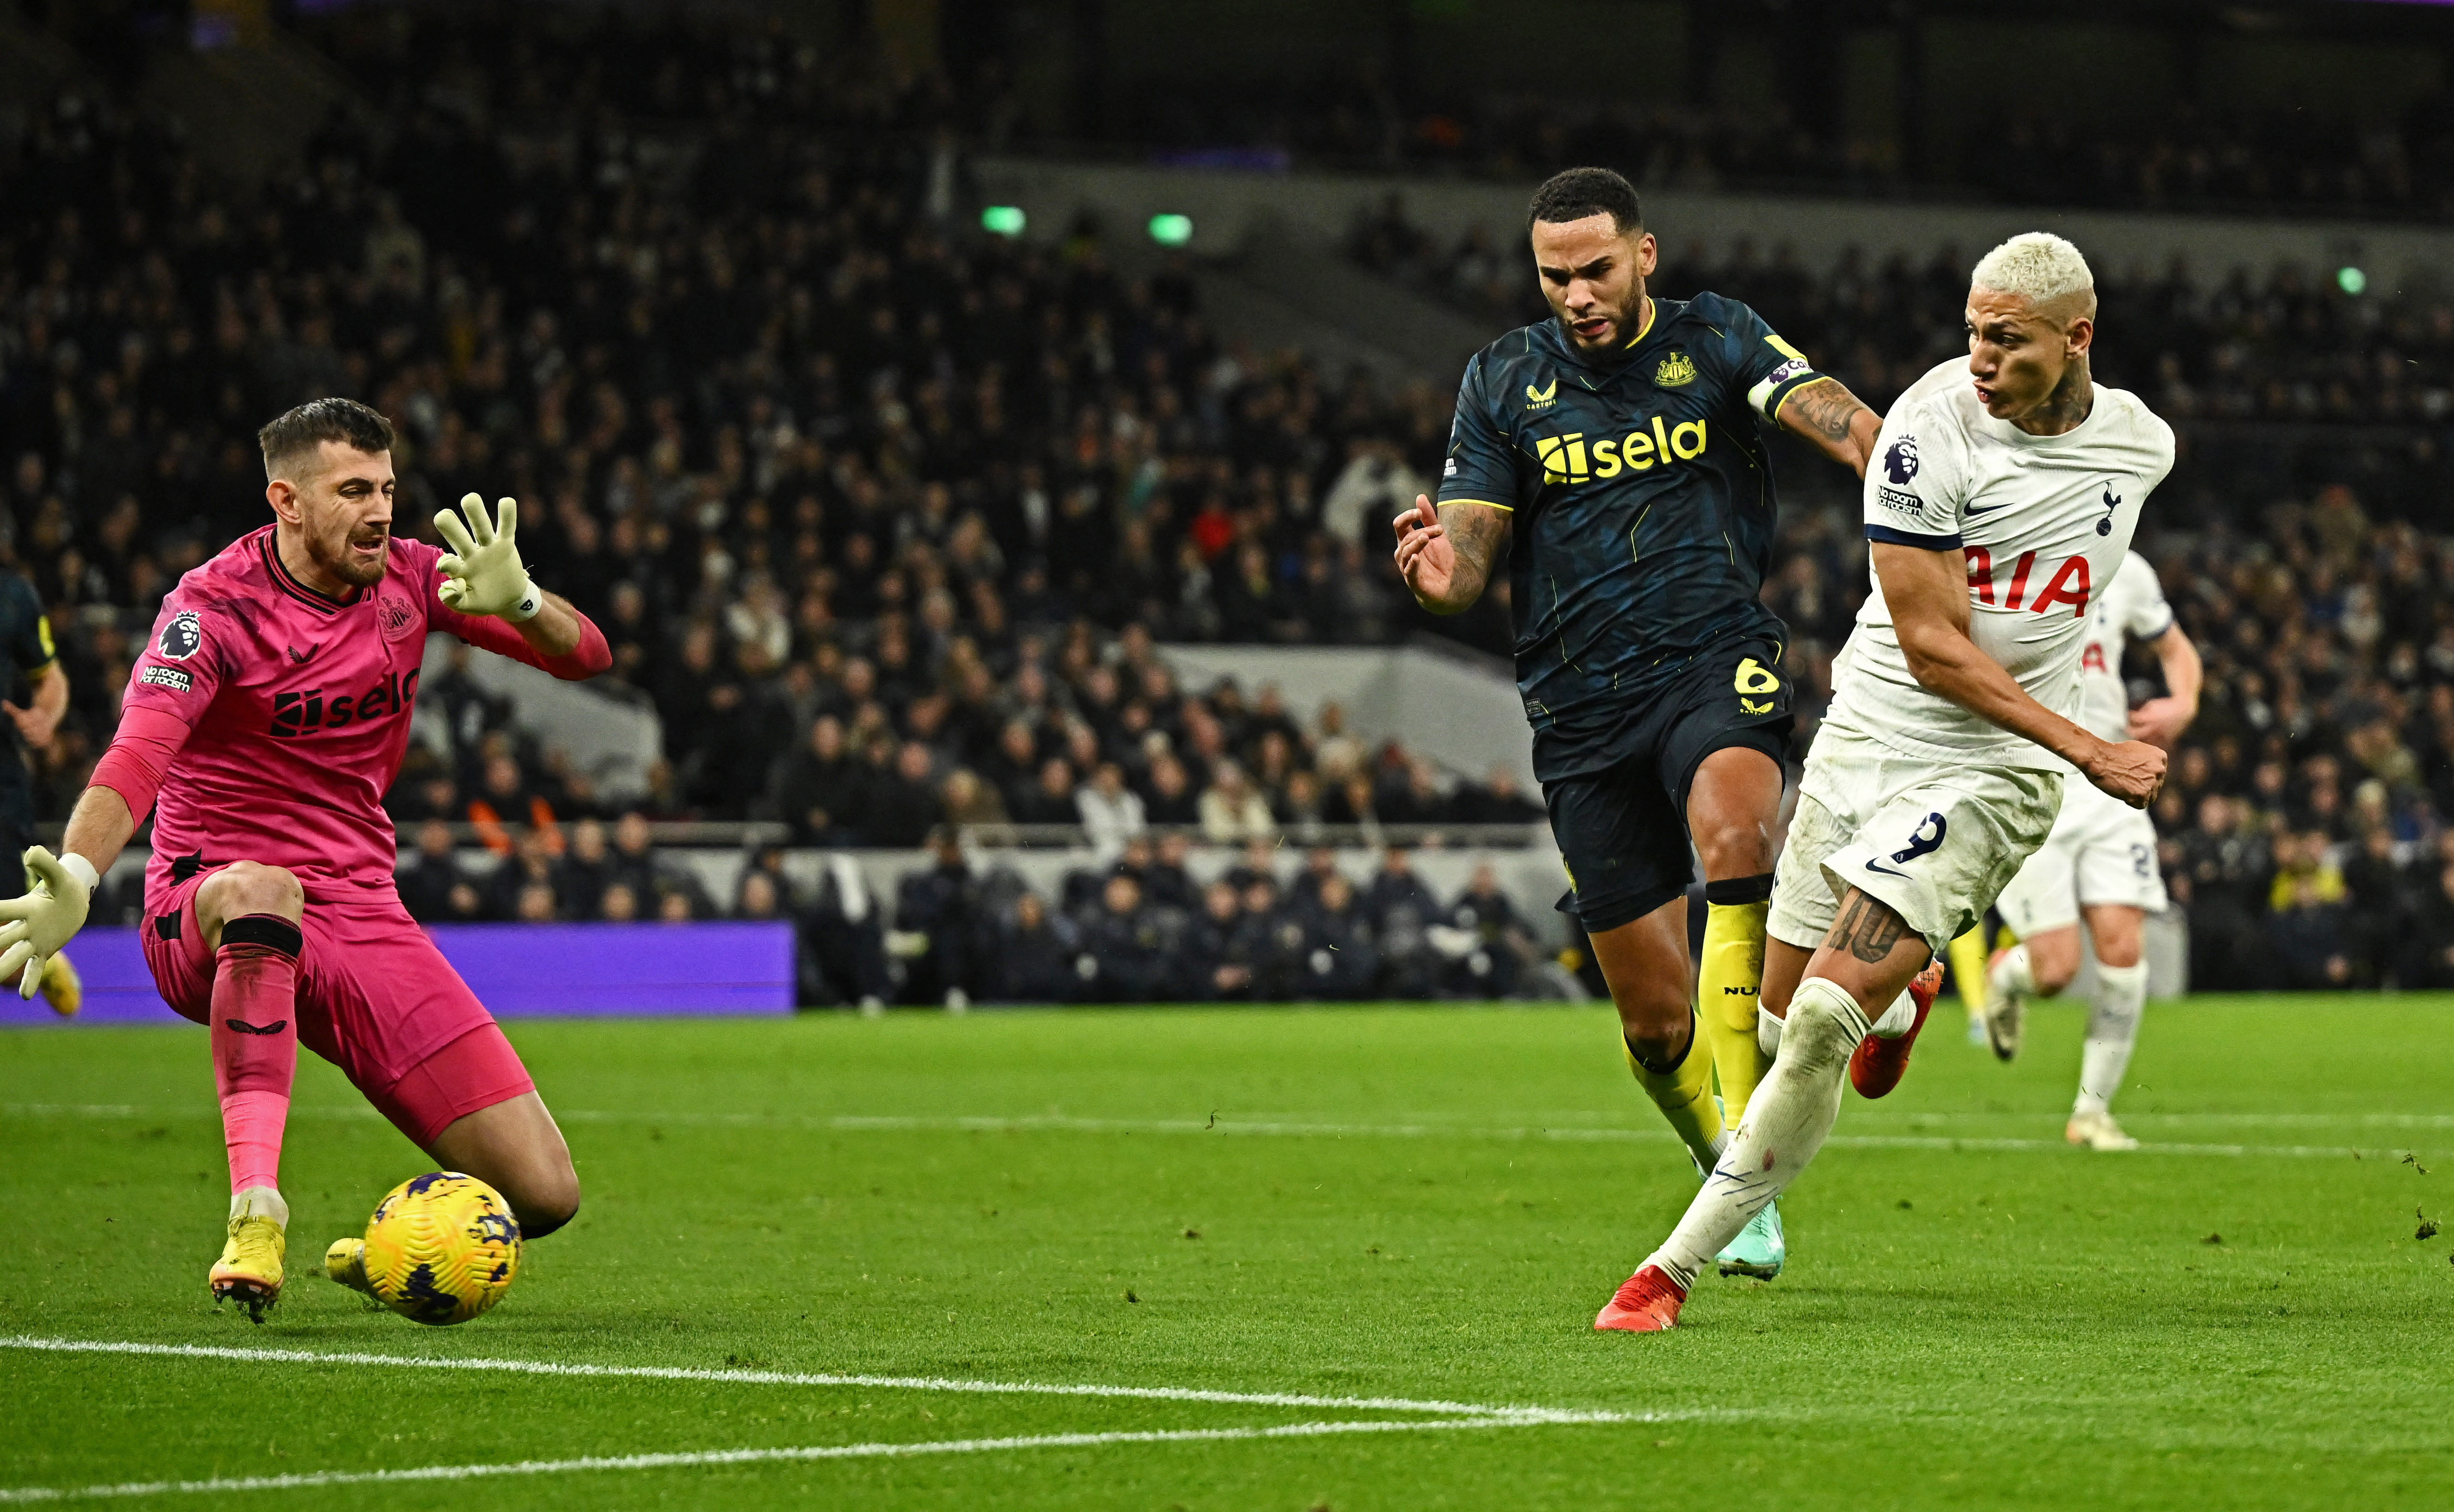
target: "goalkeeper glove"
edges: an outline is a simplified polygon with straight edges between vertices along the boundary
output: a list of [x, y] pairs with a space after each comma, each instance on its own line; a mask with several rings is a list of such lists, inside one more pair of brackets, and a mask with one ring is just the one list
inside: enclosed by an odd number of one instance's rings
[[514, 543], [516, 506], [513, 498], [500, 499], [496, 517], [490, 520], [481, 497], [472, 491], [461, 500], [460, 516], [446, 508], [434, 517], [435, 527], [453, 550], [436, 562], [446, 576], [437, 595], [447, 607], [467, 614], [497, 617], [515, 624], [533, 618], [543, 607], [543, 595], [527, 575]]
[[30, 999], [38, 988], [48, 959], [66, 945], [87, 919], [91, 892], [100, 880], [91, 862], [76, 853], [57, 858], [40, 845], [27, 848], [23, 857], [30, 887], [23, 897], [0, 901], [0, 985], [21, 977], [20, 998]]

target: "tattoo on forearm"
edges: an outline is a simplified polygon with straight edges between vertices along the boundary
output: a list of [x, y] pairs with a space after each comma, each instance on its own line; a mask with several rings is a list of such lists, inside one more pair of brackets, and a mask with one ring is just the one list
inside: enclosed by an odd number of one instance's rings
[[1781, 410], [1783, 420], [1793, 420], [1807, 432], [1835, 444], [1848, 442], [1856, 413], [1870, 410], [1838, 380], [1827, 378], [1794, 390]]
[[1456, 584], [1460, 589], [1470, 586], [1477, 593], [1486, 582], [1510, 526], [1507, 514], [1479, 505], [1452, 505], [1440, 508], [1440, 519], [1457, 557]]
[[1833, 948], [1844, 948], [1862, 963], [1877, 964], [1884, 960], [1906, 930], [1905, 923], [1889, 907], [1853, 889], [1824, 942]]

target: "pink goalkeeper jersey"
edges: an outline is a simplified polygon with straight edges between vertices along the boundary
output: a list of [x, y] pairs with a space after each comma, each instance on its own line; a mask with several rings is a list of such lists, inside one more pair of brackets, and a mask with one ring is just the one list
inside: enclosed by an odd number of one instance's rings
[[507, 623], [453, 611], [437, 599], [439, 548], [394, 537], [384, 579], [339, 601], [300, 584], [279, 561], [270, 525], [243, 537], [184, 577], [165, 599], [150, 643], [133, 666], [123, 706], [171, 714], [191, 729], [159, 786], [146, 890], [149, 914], [171, 885], [198, 869], [242, 860], [286, 867], [297, 876], [311, 901], [338, 902], [393, 889], [396, 851], [393, 825], [380, 803], [403, 763], [427, 631], [442, 629], [470, 644], [568, 676], [584, 675], [539, 655]]

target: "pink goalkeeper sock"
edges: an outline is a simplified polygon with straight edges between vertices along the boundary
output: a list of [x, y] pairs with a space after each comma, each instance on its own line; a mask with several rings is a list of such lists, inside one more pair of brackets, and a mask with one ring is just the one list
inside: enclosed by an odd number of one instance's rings
[[221, 1102], [233, 1194], [254, 1186], [276, 1186], [281, 1145], [296, 1063], [295, 1000], [301, 935], [298, 925], [275, 915], [256, 914], [231, 920], [224, 927], [211, 1000], [211, 1033], [217, 1091]]

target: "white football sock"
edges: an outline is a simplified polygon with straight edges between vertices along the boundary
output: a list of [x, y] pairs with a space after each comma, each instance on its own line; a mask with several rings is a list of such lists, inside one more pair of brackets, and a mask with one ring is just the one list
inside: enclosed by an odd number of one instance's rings
[[1789, 1005], [1779, 1058], [1748, 1104], [1746, 1118], [1669, 1239], [1644, 1263], [1661, 1267], [1681, 1288], [1691, 1287], [1698, 1274], [1814, 1157], [1837, 1120], [1847, 1062], [1868, 1031], [1868, 1020], [1848, 993], [1827, 979], [1810, 977], [1800, 984]]
[[2148, 968], [2143, 962], [2125, 967], [2107, 966], [2100, 962], [2090, 1018], [2086, 1029], [2079, 1091], [2074, 1113], [2105, 1112], [2122, 1079], [2134, 1048], [2147, 987]]
[[2022, 944], [2009, 950], [1988, 973], [1988, 985], [1991, 992], [1998, 995], [2035, 996], [2037, 989], [2026, 945]]
[[1760, 1005], [1757, 1029], [1760, 1052], [1769, 1060], [1777, 1057], [1783, 1025], [1783, 1020], [1769, 1009]]
[[232, 1220], [248, 1217], [269, 1217], [286, 1229], [290, 1219], [289, 1205], [275, 1187], [257, 1184], [231, 1195], [229, 1217]]
[[1916, 1019], [1915, 1004], [1910, 994], [1904, 989], [1873, 1024], [1869, 1032], [1876, 1037], [1895, 1038], [1907, 1034], [1915, 1026]]

